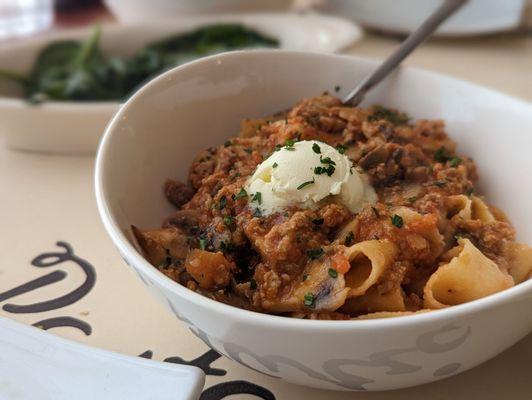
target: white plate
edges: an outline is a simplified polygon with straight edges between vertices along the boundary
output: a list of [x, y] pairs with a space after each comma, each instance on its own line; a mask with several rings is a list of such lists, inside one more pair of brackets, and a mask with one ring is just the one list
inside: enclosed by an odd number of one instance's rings
[[[441, 4], [442, 0], [374, 0], [370, 1], [364, 0], [329, 0], [324, 3], [323, 11], [349, 18], [369, 27], [392, 33], [407, 33], [413, 31], [433, 11]], [[470, 0], [467, 4], [439, 28], [436, 32], [436, 36], [466, 36], [486, 34], [509, 30], [515, 28], [520, 24], [525, 3], [525, 0]]]
[[[0, 80], [0, 131], [8, 147], [18, 149], [62, 153], [93, 153], [106, 124], [119, 107], [118, 102], [49, 102], [36, 106], [30, 105], [20, 97], [20, 90], [13, 83]], [[279, 14], [243, 14], [232, 16], [200, 16], [142, 25], [111, 25], [103, 28], [102, 37], [102, 48], [109, 54], [128, 55], [150, 42], [172, 34], [190, 30], [206, 24], [225, 22], [233, 22], [242, 23], [280, 40], [282, 49], [301, 50], [330, 53], [340, 50], [358, 40], [362, 34], [360, 28], [348, 21], [339, 18], [315, 15]], [[90, 34], [90, 29], [64, 31], [53, 36], [41, 37], [0, 49], [0, 67], [25, 72], [29, 70], [39, 50], [53, 40], [69, 38], [81, 39]]]
[[54, 336], [39, 329], [0, 317], [0, 400], [72, 400], [138, 400], [142, 399], [173, 400], [196, 400], [202, 391], [204, 380], [204, 373], [196, 367], [158, 362], [137, 357], [127, 356], [94, 348]]

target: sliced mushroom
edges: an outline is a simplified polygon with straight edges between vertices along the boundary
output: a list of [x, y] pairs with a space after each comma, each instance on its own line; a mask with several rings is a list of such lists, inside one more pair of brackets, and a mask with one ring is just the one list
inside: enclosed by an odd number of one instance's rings
[[163, 224], [163, 228], [177, 228], [182, 231], [188, 234], [195, 234], [198, 228], [198, 222], [200, 215], [197, 210], [179, 210], [170, 215], [164, 220]]
[[186, 235], [174, 227], [155, 230], [142, 230], [132, 225], [132, 231], [146, 258], [151, 264], [157, 267], [167, 263], [169, 257], [176, 260], [184, 260], [188, 254], [189, 248]]

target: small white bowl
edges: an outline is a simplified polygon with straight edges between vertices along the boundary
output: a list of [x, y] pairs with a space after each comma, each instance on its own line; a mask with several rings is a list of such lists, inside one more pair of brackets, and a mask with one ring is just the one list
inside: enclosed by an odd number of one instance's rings
[[[137, 273], [150, 292], [213, 349], [254, 369], [301, 385], [340, 390], [385, 390], [423, 384], [467, 370], [497, 355], [532, 331], [532, 280], [508, 290], [476, 301], [442, 310], [413, 316], [376, 320], [330, 321], [301, 320], [250, 312], [210, 300], [172, 281], [147, 262], [135, 247], [129, 226], [157, 227], [172, 210], [161, 190], [165, 177], [185, 179], [191, 160], [197, 151], [220, 143], [237, 132], [241, 118], [263, 116], [289, 107], [302, 98], [316, 95], [340, 85], [340, 95], [344, 95], [379, 64], [374, 61], [346, 56], [274, 51], [249, 51], [228, 53], [193, 62], [170, 71], [147, 84], [124, 105], [107, 128], [98, 152], [95, 175], [96, 195], [100, 214], [107, 231], [125, 260]], [[416, 118], [444, 118], [451, 137], [458, 140], [460, 151], [473, 156], [478, 163], [484, 192], [492, 201], [506, 211], [514, 223], [521, 241], [532, 243], [532, 187], [526, 173], [532, 166], [529, 155], [532, 144], [532, 106], [511, 97], [461, 81], [421, 70], [404, 68], [390, 77], [371, 93], [366, 102], [398, 107]]]
[[[219, 23], [240, 23], [278, 39], [282, 49], [314, 51], [319, 52], [334, 52], [347, 47], [362, 36], [361, 29], [349, 21], [334, 17], [311, 15], [267, 13], [261, 14], [218, 15], [198, 16], [124, 26], [120, 25], [103, 26], [101, 44], [105, 53], [116, 55], [129, 55], [149, 43], [171, 35], [195, 29], [201, 26]], [[109, 101], [81, 102], [51, 101], [38, 105], [32, 105], [23, 99], [17, 86], [11, 82], [0, 79], [0, 135], [4, 135], [4, 141], [7, 146], [15, 149], [58, 153], [85, 154], [94, 153], [105, 126], [120, 107], [119, 102]], [[92, 29], [86, 28], [61, 32], [53, 35], [43, 36], [0, 48], [0, 68], [10, 69], [24, 73], [30, 70], [34, 60], [41, 49], [54, 40], [69, 39], [86, 39], [91, 33]]]

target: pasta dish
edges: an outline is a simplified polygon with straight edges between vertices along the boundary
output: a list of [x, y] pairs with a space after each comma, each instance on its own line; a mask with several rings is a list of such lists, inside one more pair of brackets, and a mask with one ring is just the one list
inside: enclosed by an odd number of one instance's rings
[[321, 319], [377, 318], [412, 314], [469, 302], [509, 288], [530, 278], [532, 267], [532, 248], [515, 241], [515, 233], [505, 214], [476, 193], [477, 169], [471, 158], [457, 153], [455, 144], [446, 134], [443, 121], [437, 120], [412, 120], [406, 114], [379, 106], [364, 109], [345, 106], [337, 97], [325, 94], [299, 102], [287, 111], [263, 118], [243, 121], [239, 136], [200, 152], [192, 162], [187, 183], [169, 179], [164, 183], [164, 193], [177, 210], [165, 219], [160, 229], [131, 228], [146, 259], [168, 277], [192, 290], [216, 300], [249, 310], [298, 318]]

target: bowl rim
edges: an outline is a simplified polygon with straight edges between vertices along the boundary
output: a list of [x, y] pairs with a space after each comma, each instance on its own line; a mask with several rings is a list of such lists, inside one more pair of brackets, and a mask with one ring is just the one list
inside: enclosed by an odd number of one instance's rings
[[[127, 239], [109, 209], [105, 187], [106, 155], [110, 139], [129, 107], [140, 99], [155, 92], [167, 82], [167, 78], [200, 65], [208, 64], [221, 59], [227, 59], [255, 57], [304, 57], [311, 62], [316, 61], [308, 59], [332, 59], [339, 62], [351, 62], [374, 65], [378, 61], [370, 58], [348, 55], [312, 53], [313, 52], [263, 49], [255, 50], [237, 50], [195, 60], [172, 69], [158, 76], [147, 83], [130, 97], [109, 122], [99, 144], [96, 156], [94, 178], [96, 202], [100, 217], [107, 232], [114, 244], [129, 264], [158, 285], [200, 308], [207, 308], [214, 312], [244, 323], [262, 326], [274, 326], [285, 329], [304, 330], [308, 329], [344, 331], [353, 329], [368, 330], [379, 328], [401, 327], [435, 323], [457, 318], [505, 304], [528, 292], [532, 296], [532, 279], [500, 292], [466, 303], [428, 312], [402, 316], [360, 320], [313, 320], [293, 318], [257, 312], [243, 309], [210, 299], [187, 288], [172, 280], [152, 266]], [[485, 87], [452, 77], [418, 68], [408, 67], [399, 68], [437, 79], [443, 79], [450, 83], [471, 89], [487, 91], [492, 95], [497, 95], [519, 107], [528, 108], [532, 113], [532, 104], [525, 101]]]

